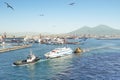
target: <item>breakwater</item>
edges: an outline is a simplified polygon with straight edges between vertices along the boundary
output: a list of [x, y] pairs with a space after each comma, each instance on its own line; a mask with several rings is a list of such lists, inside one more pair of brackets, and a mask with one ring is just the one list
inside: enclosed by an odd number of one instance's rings
[[23, 45], [19, 46], [14, 46], [11, 48], [6, 48], [0, 49], [0, 53], [11, 51], [21, 49], [31, 47], [33, 45]]

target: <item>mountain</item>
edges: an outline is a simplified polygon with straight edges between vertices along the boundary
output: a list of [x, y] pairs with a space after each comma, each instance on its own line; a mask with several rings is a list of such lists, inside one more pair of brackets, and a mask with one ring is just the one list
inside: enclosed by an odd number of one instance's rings
[[87, 26], [85, 26], [81, 28], [76, 30], [69, 33], [67, 34], [73, 34], [80, 35], [85, 34], [98, 35], [111, 35], [120, 34], [120, 30], [114, 29], [108, 26], [104, 25], [99, 25], [97, 26], [92, 28]]

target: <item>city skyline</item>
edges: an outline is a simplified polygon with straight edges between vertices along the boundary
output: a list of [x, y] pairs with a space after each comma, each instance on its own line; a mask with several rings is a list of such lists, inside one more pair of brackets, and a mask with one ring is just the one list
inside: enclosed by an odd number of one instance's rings
[[[84, 26], [87, 26], [94, 27], [101, 24], [106, 25], [107, 25], [113, 28], [120, 29], [120, 24], [119, 22], [120, 18], [119, 13], [120, 15], [119, 7], [120, 9], [120, 4], [119, 6], [120, 1], [118, 0], [77, 0], [34, 0], [36, 1], [30, 0], [19, 0], [21, 1], [15, 0], [1, 0], [0, 3], [0, 9], [1, 15], [0, 13], [1, 20], [0, 18], [1, 27], [0, 32], [35, 32], [46, 33], [44, 32], [51, 33], [66, 33], [72, 31], [73, 31]], [[13, 10], [6, 6], [5, 2], [6, 2], [11, 6], [15, 9]], [[73, 5], [69, 5], [72, 3], [74, 3]]]

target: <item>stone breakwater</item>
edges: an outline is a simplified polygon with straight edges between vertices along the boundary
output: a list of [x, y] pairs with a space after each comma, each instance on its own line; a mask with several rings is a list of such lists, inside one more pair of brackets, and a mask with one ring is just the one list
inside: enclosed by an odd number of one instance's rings
[[11, 51], [21, 49], [27, 48], [33, 46], [31, 45], [23, 45], [21, 46], [14, 46], [11, 48], [6, 48], [0, 49], [0, 53]]

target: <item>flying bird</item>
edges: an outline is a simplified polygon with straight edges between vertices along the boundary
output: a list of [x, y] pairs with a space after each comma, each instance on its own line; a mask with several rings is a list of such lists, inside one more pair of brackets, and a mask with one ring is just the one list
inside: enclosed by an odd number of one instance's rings
[[44, 14], [40, 14], [40, 16], [44, 16]]
[[70, 3], [69, 5], [73, 6], [75, 3]]
[[14, 10], [14, 8], [6, 2], [4, 2], [7, 6], [7, 8], [12, 8], [10, 9]]

